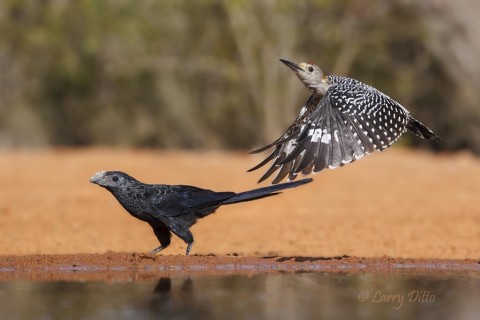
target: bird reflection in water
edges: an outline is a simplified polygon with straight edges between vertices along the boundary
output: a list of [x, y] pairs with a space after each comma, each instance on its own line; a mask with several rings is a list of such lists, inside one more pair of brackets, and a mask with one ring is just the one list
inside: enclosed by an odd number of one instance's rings
[[190, 278], [173, 280], [169, 277], [161, 277], [158, 281], [153, 291], [153, 297], [150, 310], [156, 313], [156, 315], [162, 316], [189, 317], [208, 316], [208, 310], [200, 305], [195, 299], [193, 280]]

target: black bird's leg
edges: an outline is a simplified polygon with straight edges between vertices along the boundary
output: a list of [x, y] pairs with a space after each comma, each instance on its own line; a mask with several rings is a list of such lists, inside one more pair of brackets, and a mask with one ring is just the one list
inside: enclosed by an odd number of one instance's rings
[[160, 243], [160, 246], [157, 247], [149, 252], [151, 254], [155, 254], [166, 248], [170, 245], [171, 239], [171, 234], [167, 226], [162, 223], [159, 223], [155, 224], [151, 224], [151, 225], [156, 236]]
[[190, 253], [191, 247], [192, 249], [193, 241], [190, 243], [188, 243], [186, 251], [186, 252], [187, 257]]
[[186, 243], [187, 243], [186, 255], [189, 255], [194, 241], [193, 235], [186, 224], [182, 220], [178, 219], [171, 219], [169, 220], [168, 221], [168, 226], [172, 232]]
[[161, 246], [159, 246], [154, 249], [150, 251], [149, 250], [149, 254], [155, 254], [161, 251], [167, 247]]

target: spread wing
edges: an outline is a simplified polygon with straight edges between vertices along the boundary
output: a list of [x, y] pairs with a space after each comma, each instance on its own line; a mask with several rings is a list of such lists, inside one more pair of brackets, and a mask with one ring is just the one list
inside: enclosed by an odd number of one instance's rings
[[262, 151], [270, 147], [276, 147], [272, 152], [263, 162], [248, 171], [256, 170], [270, 161], [273, 161], [269, 168], [258, 182], [266, 180], [277, 171], [277, 174], [271, 183], [278, 183], [288, 176], [288, 180], [294, 180], [299, 172], [306, 176], [312, 172], [318, 172], [326, 168], [335, 168], [354, 161], [376, 150], [383, 150], [393, 144], [405, 130], [409, 114], [404, 108], [392, 99], [371, 87], [346, 85], [333, 85], [318, 102], [310, 113], [302, 119], [301, 123], [294, 123], [290, 128], [294, 127], [298, 129], [285, 132], [278, 140], [264, 148], [258, 149]]

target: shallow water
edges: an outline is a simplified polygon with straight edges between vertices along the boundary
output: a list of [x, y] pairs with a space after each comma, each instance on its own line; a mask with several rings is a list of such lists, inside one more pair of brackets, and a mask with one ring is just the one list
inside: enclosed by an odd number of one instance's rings
[[0, 282], [0, 319], [187, 319], [191, 318], [200, 319], [478, 319], [480, 314], [480, 277], [478, 273], [428, 274], [350, 274], [307, 272], [266, 274], [210, 276], [197, 274], [160, 277], [154, 280], [117, 282], [113, 281], [70, 281], [48, 282], [13, 281]]

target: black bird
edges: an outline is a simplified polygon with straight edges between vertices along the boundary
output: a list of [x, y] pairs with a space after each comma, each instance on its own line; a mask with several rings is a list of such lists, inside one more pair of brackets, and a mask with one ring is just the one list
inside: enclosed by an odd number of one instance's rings
[[306, 175], [318, 172], [326, 168], [335, 168], [354, 161], [376, 150], [382, 151], [394, 144], [405, 131], [409, 130], [421, 138], [438, 141], [439, 137], [419, 121], [414, 118], [403, 106], [385, 94], [370, 86], [354, 79], [331, 75], [327, 77], [317, 65], [306, 63], [296, 64], [287, 60], [279, 59], [286, 65], [291, 68], [306, 87], [313, 92], [293, 123], [282, 136], [272, 143], [264, 147], [251, 151], [251, 153], [258, 153], [273, 147], [274, 151], [255, 167], [251, 168], [249, 172], [258, 169], [273, 160], [269, 168], [261, 178], [259, 182], [269, 178], [273, 173], [278, 172], [272, 183], [277, 184], [287, 176], [289, 180], [294, 180], [299, 173]]
[[217, 192], [192, 186], [180, 185], [145, 184], [122, 172], [116, 171], [102, 171], [95, 174], [89, 181], [109, 190], [125, 209], [133, 216], [148, 223], [152, 228], [161, 245], [149, 252], [154, 254], [170, 246], [172, 232], [187, 244], [186, 254], [189, 255], [194, 239], [189, 228], [196, 223], [197, 219], [201, 219], [212, 213], [222, 205], [254, 200], [278, 194], [282, 189], [293, 188], [311, 182], [313, 179], [305, 179], [295, 182], [286, 183], [274, 186], [270, 186], [240, 193], [228, 192]]

